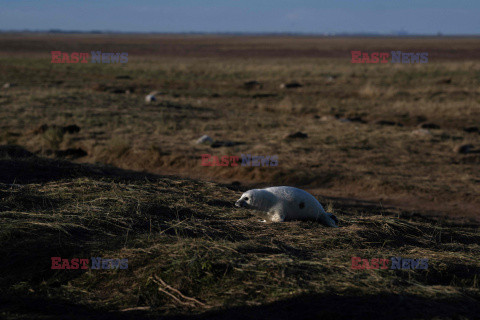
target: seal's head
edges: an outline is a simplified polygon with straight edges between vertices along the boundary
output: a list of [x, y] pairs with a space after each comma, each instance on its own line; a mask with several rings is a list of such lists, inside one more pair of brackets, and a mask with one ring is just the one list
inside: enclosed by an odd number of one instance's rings
[[237, 207], [252, 208], [254, 205], [254, 199], [253, 190], [250, 190], [244, 193], [243, 193], [239, 200], [235, 203], [236, 208]]
[[257, 210], [264, 211], [268, 211], [269, 208], [271, 208], [274, 196], [269, 192], [265, 190], [261, 189], [253, 189], [245, 192], [235, 204], [236, 207], [240, 207]]

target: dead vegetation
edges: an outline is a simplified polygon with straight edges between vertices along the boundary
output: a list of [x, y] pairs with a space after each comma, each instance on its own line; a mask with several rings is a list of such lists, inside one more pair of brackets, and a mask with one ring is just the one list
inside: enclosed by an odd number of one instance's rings
[[[329, 195], [340, 194], [397, 205], [410, 202], [413, 196], [419, 205], [438, 215], [451, 215], [477, 219], [479, 201], [478, 154], [464, 151], [464, 145], [475, 151], [480, 149], [479, 120], [479, 88], [477, 56], [472, 53], [479, 45], [471, 39], [397, 39], [360, 41], [356, 39], [270, 38], [263, 42], [250, 38], [237, 39], [237, 44], [226, 38], [208, 39], [137, 38], [134, 48], [130, 36], [116, 40], [128, 48], [136, 58], [120, 68], [97, 65], [70, 65], [76, 76], [71, 77], [66, 65], [55, 65], [53, 71], [43, 57], [32, 52], [27, 59], [14, 59], [8, 55], [19, 49], [19, 42], [12, 42], [1, 57], [0, 82], [15, 82], [16, 86], [2, 89], [0, 96], [2, 132], [0, 142], [18, 144], [37, 154], [65, 156], [84, 162], [103, 162], [123, 168], [232, 182], [268, 184], [294, 184], [311, 190], [321, 188]], [[431, 52], [428, 64], [378, 64], [362, 65], [350, 63], [349, 49], [373, 50], [415, 50]], [[233, 156], [244, 154], [279, 155], [279, 165], [275, 168], [205, 168], [200, 166], [202, 153]], [[170, 56], [168, 46], [174, 44], [180, 50], [191, 48], [196, 55]], [[208, 145], [195, 145], [194, 141], [206, 134], [216, 141], [233, 142]], [[144, 97], [153, 90], [163, 93], [155, 101], [145, 105]], [[300, 131], [309, 136], [304, 140], [284, 139], [285, 135]], [[452, 50], [445, 51], [441, 41], [449, 41], [449, 47], [464, 60], [449, 60]], [[66, 134], [62, 128], [73, 123], [83, 130]], [[85, 37], [74, 40], [95, 45], [102, 39]], [[299, 55], [293, 64], [283, 57], [291, 55], [290, 45]], [[292, 89], [281, 89], [280, 84], [294, 82], [302, 85]], [[138, 51], [144, 45], [155, 51], [156, 56]], [[246, 59], [247, 51], [238, 50], [239, 43], [249, 48], [252, 59]], [[279, 57], [268, 48], [275, 44], [282, 52]], [[50, 40], [67, 44], [71, 41], [59, 36]], [[47, 125], [45, 132], [36, 135], [31, 131]], [[22, 38], [26, 47], [35, 40]], [[315, 55], [303, 47], [316, 48]], [[129, 89], [129, 95], [114, 92]], [[217, 52], [229, 52], [220, 58]]]
[[[0, 36], [0, 83], [16, 83], [0, 90], [0, 174], [0, 255], [5, 258], [0, 267], [1, 317], [8, 319], [30, 318], [47, 319], [70, 318], [124, 319], [149, 317], [211, 319], [277, 318], [427, 318], [474, 318], [478, 316], [479, 288], [479, 153], [479, 74], [478, 39], [362, 39], [219, 38], [121, 37], [108, 45], [129, 52], [129, 63], [119, 68], [101, 65], [49, 65], [49, 47], [26, 35], [19, 41]], [[311, 222], [260, 225], [253, 213], [232, 207], [234, 202], [247, 187], [289, 184], [307, 189], [341, 219], [339, 230], [328, 229]], [[351, 65], [349, 49], [378, 51], [405, 50], [431, 53], [428, 65]], [[128, 270], [51, 270], [51, 256], [129, 258]], [[351, 270], [352, 256], [389, 259], [393, 256], [429, 259], [429, 270]], [[279, 155], [278, 167], [201, 167], [201, 153], [216, 155]], [[52, 37], [48, 45], [62, 44], [67, 52], [74, 45], [101, 46], [102, 37]], [[219, 144], [195, 144], [205, 133]], [[154, 90], [163, 92], [147, 105], [144, 96]], [[292, 88], [279, 88], [293, 79], [302, 85]], [[171, 172], [181, 177], [157, 176]], [[75, 164], [57, 158], [77, 159]], [[82, 130], [65, 130], [74, 125]]]
[[[1, 271], [1, 293], [10, 303], [2, 306], [4, 319], [15, 319], [26, 312], [36, 313], [34, 305], [18, 311], [22, 301], [45, 299], [46, 304], [61, 300], [60, 308], [67, 310], [67, 302], [85, 310], [92, 308], [101, 314], [105, 311], [162, 315], [210, 313], [222, 318], [231, 316], [235, 308], [251, 306], [250, 315], [261, 305], [268, 311], [269, 304], [281, 301], [296, 304], [301, 296], [313, 301], [334, 300], [339, 296], [356, 297], [353, 310], [341, 310], [337, 307], [322, 309], [312, 306], [309, 310], [314, 314], [340, 317], [374, 308], [366, 306], [376, 300], [385, 303], [392, 294], [406, 297], [406, 307], [424, 303], [429, 311], [418, 310], [417, 317], [452, 317], [458, 315], [471, 316], [474, 309], [470, 302], [479, 300], [480, 240], [477, 226], [460, 226], [413, 216], [394, 208], [353, 206], [340, 200], [329, 199], [329, 208], [340, 220], [340, 229], [325, 228], [314, 222], [295, 222], [279, 224], [262, 224], [250, 211], [233, 208], [234, 201], [242, 191], [233, 186], [169, 177], [153, 176], [105, 167], [85, 166], [22, 155], [1, 160], [2, 168], [27, 167], [32, 169], [28, 181], [1, 175], [0, 184], [1, 255], [6, 258]], [[352, 256], [389, 259], [393, 256], [429, 259], [428, 270], [351, 270]], [[128, 270], [51, 270], [52, 256], [87, 258], [96, 257], [128, 259]], [[57, 172], [57, 176], [43, 175], [46, 167]], [[458, 308], [457, 299], [466, 303], [464, 309]], [[389, 312], [406, 314], [394, 307]], [[387, 310], [377, 313], [387, 316]]]

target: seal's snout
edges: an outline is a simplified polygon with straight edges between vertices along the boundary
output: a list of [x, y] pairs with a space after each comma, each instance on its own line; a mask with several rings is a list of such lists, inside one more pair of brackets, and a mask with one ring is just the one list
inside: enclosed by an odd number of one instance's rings
[[235, 206], [240, 208], [241, 207], [243, 206], [243, 202], [239, 200], [239, 202], [238, 200], [235, 204]]

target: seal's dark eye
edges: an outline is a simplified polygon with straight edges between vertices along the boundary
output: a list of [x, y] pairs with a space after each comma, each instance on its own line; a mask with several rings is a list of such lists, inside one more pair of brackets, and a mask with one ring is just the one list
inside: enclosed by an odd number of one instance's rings
[[250, 199], [247, 197], [245, 197], [244, 200], [247, 201]]

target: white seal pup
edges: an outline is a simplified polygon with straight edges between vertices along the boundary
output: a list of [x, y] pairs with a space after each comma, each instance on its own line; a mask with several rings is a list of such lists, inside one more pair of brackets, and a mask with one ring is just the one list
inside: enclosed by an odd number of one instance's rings
[[236, 207], [244, 207], [250, 209], [258, 210], [266, 213], [270, 221], [275, 222], [280, 222], [288, 220], [315, 220], [329, 227], [337, 227], [338, 220], [333, 214], [325, 212], [322, 206], [317, 199], [307, 192], [297, 188], [286, 186], [281, 186], [277, 187], [271, 187], [263, 189], [254, 189], [246, 191], [235, 204]]

